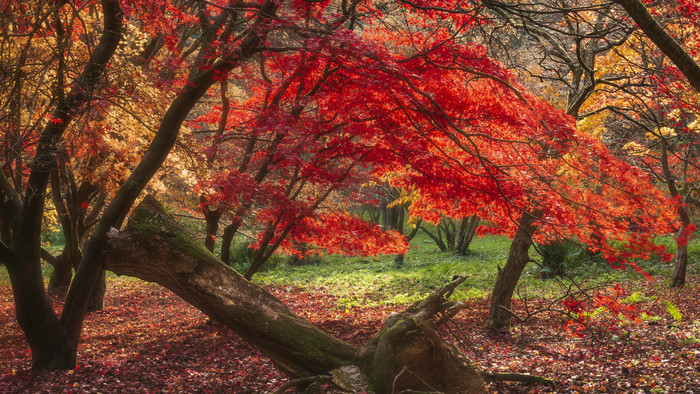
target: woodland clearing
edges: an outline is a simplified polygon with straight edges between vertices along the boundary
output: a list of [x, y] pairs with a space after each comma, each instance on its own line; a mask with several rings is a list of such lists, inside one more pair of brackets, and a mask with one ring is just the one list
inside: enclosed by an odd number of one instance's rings
[[[216, 323], [169, 291], [157, 285], [126, 277], [114, 277], [109, 280], [104, 310], [89, 314], [86, 321], [78, 365], [75, 370], [49, 372], [30, 370], [30, 351], [15, 320], [11, 288], [6, 282], [0, 284], [0, 342], [4, 344], [0, 359], [0, 392], [271, 392], [282, 386], [288, 379], [268, 360], [222, 325]], [[489, 387], [492, 392], [700, 392], [700, 317], [696, 297], [700, 290], [698, 273], [692, 271], [686, 287], [669, 289], [660, 275], [651, 280], [627, 279], [621, 283], [631, 304], [637, 307], [642, 317], [640, 322], [622, 324], [619, 331], [604, 334], [605, 340], [600, 341], [587, 334], [577, 337], [560, 328], [564, 321], [560, 315], [552, 313], [540, 314], [506, 332], [494, 334], [482, 328], [488, 312], [488, 298], [476, 296], [464, 300], [471, 306], [442, 328], [442, 334], [459, 345], [462, 351], [483, 369], [490, 372], [514, 372], [535, 374], [558, 380], [557, 387], [511, 383], [492, 382]], [[280, 267], [262, 275], [265, 288], [318, 327], [352, 344], [361, 344], [376, 333], [389, 315], [404, 308], [409, 298], [397, 296], [399, 287], [384, 286], [379, 292], [371, 283], [352, 289], [357, 283], [326, 283], [303, 276], [275, 280], [276, 270], [293, 270]], [[528, 309], [535, 310], [549, 302], [547, 293], [539, 293], [527, 301]], [[403, 290], [418, 292], [419, 281], [403, 281]], [[514, 311], [524, 313], [523, 300], [514, 300]], [[327, 385], [321, 391], [335, 390]]]

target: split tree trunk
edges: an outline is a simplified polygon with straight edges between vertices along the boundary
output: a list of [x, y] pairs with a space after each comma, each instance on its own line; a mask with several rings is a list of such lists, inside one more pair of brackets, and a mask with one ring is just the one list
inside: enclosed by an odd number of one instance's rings
[[504, 268], [498, 268], [498, 274], [492, 295], [489, 316], [487, 322], [487, 326], [492, 329], [510, 328], [511, 316], [510, 309], [512, 297], [525, 265], [531, 260], [528, 251], [532, 243], [532, 238], [535, 228], [535, 222], [542, 214], [542, 210], [537, 210], [532, 213], [528, 212], [524, 212], [518, 222], [518, 229], [513, 237], [508, 257]]
[[77, 350], [77, 341], [71, 342], [65, 325], [55, 314], [51, 301], [46, 295], [41, 269], [41, 241], [40, 237], [45, 206], [46, 191], [51, 172], [55, 168], [56, 150], [73, 117], [88, 105], [121, 39], [124, 13], [118, 0], [102, 0], [103, 20], [102, 36], [80, 74], [73, 82], [70, 90], [51, 112], [52, 121], [46, 124], [40, 135], [25, 187], [26, 191], [22, 200], [4, 176], [0, 176], [0, 210], [2, 214], [0, 221], [11, 225], [11, 232], [2, 236], [10, 243], [0, 245], [0, 259], [5, 262], [12, 285], [17, 321], [26, 338], [32, 353], [32, 367], [39, 369], [65, 369], [74, 367]]
[[435, 315], [442, 312], [453, 313], [458, 305], [446, 300], [462, 279], [454, 281], [423, 302], [389, 318], [384, 328], [367, 344], [359, 348], [343, 342], [320, 330], [292, 311], [282, 302], [218, 260], [168, 215], [153, 198], [147, 197], [135, 210], [125, 230], [110, 235], [104, 257], [104, 266], [118, 274], [134, 276], [163, 285], [214, 319], [224, 324], [272, 360], [280, 369], [293, 378], [328, 374], [342, 367], [357, 366], [367, 378], [369, 384], [365, 391], [388, 393], [410, 389], [414, 390], [468, 393], [485, 391], [482, 375], [457, 349], [443, 341], [434, 331]]
[[437, 235], [435, 234], [434, 234], [424, 227], [421, 227], [421, 230], [433, 240], [438, 248], [443, 252], [447, 251], [448, 249], [447, 245], [446, 245], [442, 239], [441, 232], [439, 225], [436, 228]]
[[466, 255], [468, 249], [470, 244], [473, 239], [480, 222], [480, 218], [475, 214], [468, 217], [463, 217], [460, 223], [460, 227], [456, 249], [456, 252], [461, 255]]
[[61, 255], [56, 257], [42, 247], [41, 252], [41, 259], [45, 261], [53, 267], [47, 288], [47, 294], [64, 302], [72, 277], [73, 267], [66, 255], [66, 248]]

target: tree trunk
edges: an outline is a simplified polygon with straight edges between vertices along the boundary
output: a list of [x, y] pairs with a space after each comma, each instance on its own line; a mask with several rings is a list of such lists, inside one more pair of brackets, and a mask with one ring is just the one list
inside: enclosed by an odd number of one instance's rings
[[104, 307], [104, 298], [106, 291], [106, 271], [102, 270], [98, 279], [90, 295], [87, 311], [92, 312], [102, 310]]
[[419, 228], [434, 241], [440, 250], [444, 252], [448, 250], [447, 246], [443, 241], [440, 235], [440, 229], [441, 228], [437, 227], [438, 236], [432, 233], [424, 227]]
[[445, 235], [446, 244], [449, 250], [455, 250], [456, 248], [457, 233], [457, 229], [453, 218], [443, 218], [438, 224], [438, 228], [442, 227]]
[[66, 248], [59, 257], [55, 257], [46, 250], [42, 248], [41, 253], [41, 258], [52, 266], [53, 270], [51, 274], [47, 288], [48, 295], [64, 302], [72, 277], [73, 266], [66, 255]]
[[[89, 297], [102, 272], [101, 260], [110, 230], [119, 226], [146, 185], [161, 167], [175, 144], [181, 127], [190, 112], [217, 79], [221, 73], [226, 73], [238, 65], [241, 60], [247, 59], [258, 53], [260, 46], [265, 40], [265, 35], [251, 30], [242, 40], [238, 50], [218, 60], [205, 70], [191, 74], [187, 82], [178, 93], [163, 116], [154, 137], [139, 163], [128, 178], [120, 187], [108, 206], [104, 209], [101, 220], [92, 232], [83, 252], [83, 257], [67, 296], [61, 319], [71, 350], [77, 352], [84, 317], [89, 305]], [[259, 20], [268, 18], [276, 12], [276, 2], [266, 2], [260, 11]]]
[[679, 232], [679, 238], [677, 242], [677, 248], [676, 257], [671, 279], [671, 287], [683, 287], [686, 281], [687, 261], [687, 238], [689, 234], [686, 234], [687, 230], [687, 226], [682, 226]]
[[403, 267], [405, 256], [405, 254], [396, 254], [394, 257], [394, 261], [393, 263], [395, 268], [399, 269]]
[[436, 333], [434, 316], [441, 313], [452, 316], [459, 310], [458, 304], [446, 301], [457, 286], [467, 278], [459, 277], [457, 279], [431, 295], [426, 299], [416, 303], [400, 314], [394, 314], [388, 318], [383, 329], [362, 348], [364, 371], [368, 374], [373, 389], [380, 393], [391, 393], [418, 390], [422, 392], [472, 393], [486, 392], [482, 373], [453, 346], [443, 341]]
[[[205, 195], [200, 195], [199, 199], [201, 208], [205, 219], [206, 229], [204, 244], [207, 249], [213, 252], [216, 244], [216, 236], [218, 232], [219, 225], [219, 221], [221, 218], [223, 212], [219, 209], [212, 210], [207, 203]], [[214, 154], [208, 161], [210, 165], [214, 159]], [[225, 78], [221, 83], [225, 85]], [[220, 126], [221, 133], [223, 128]], [[213, 146], [217, 148], [217, 145]]]
[[542, 210], [536, 210], [532, 213], [524, 212], [518, 222], [518, 229], [513, 238], [505, 267], [502, 269], [498, 266], [498, 274], [491, 299], [489, 315], [487, 322], [487, 327], [495, 329], [510, 328], [511, 316], [510, 310], [512, 296], [524, 268], [531, 259], [527, 252], [532, 244], [532, 238], [535, 228], [535, 221], [540, 218], [542, 214]]
[[103, 20], [103, 32], [99, 42], [79, 76], [73, 82], [70, 92], [58, 101], [50, 116], [52, 121], [47, 123], [40, 135], [25, 188], [24, 199], [18, 207], [19, 194], [7, 186], [6, 179], [0, 179], [0, 189], [3, 195], [0, 204], [2, 213], [13, 215], [2, 218], [11, 222], [12, 228], [9, 246], [0, 245], [0, 255], [6, 264], [12, 285], [17, 321], [26, 337], [32, 353], [32, 367], [39, 369], [66, 369], [75, 367], [77, 348], [77, 340], [74, 346], [63, 323], [55, 314], [51, 301], [46, 295], [41, 269], [41, 230], [44, 213], [46, 191], [50, 175], [56, 165], [57, 148], [62, 137], [75, 115], [88, 105], [99, 82], [121, 39], [123, 13], [117, 0], [102, 0]]
[[456, 250], [458, 254], [465, 255], [478, 227], [480, 222], [480, 218], [476, 215], [471, 215], [473, 216], [463, 218], [460, 225], [460, 229], [457, 246]]
[[46, 295], [40, 265], [23, 263], [19, 255], [15, 261], [6, 261], [6, 266], [11, 279], [15, 304], [16, 319], [26, 338], [32, 354], [32, 368], [53, 370], [71, 368], [75, 366], [75, 354], [71, 351], [58, 318], [54, 312], [51, 299]]
[[[395, 212], [397, 216], [395, 225], [396, 226], [392, 229], [402, 234], [404, 229], [405, 210], [401, 207], [400, 209]], [[399, 269], [403, 267], [404, 261], [404, 254], [396, 254], [394, 258], [394, 267]]]
[[[418, 218], [411, 231], [409, 234], [405, 235], [406, 240], [409, 242], [415, 237], [421, 227], [422, 222], [422, 218]], [[403, 266], [405, 254], [396, 254], [394, 261], [394, 266], [397, 268], [402, 268]]]
[[225, 265], [230, 266], [231, 247], [233, 243], [233, 239], [239, 228], [241, 224], [241, 218], [235, 218], [231, 224], [225, 227], [222, 236], [222, 243], [221, 248], [220, 257], [222, 261]]
[[413, 306], [403, 313], [390, 317], [382, 331], [366, 345], [358, 348], [337, 339], [318, 329], [292, 311], [279, 300], [222, 263], [194, 239], [187, 231], [168, 215], [152, 197], [147, 197], [135, 210], [127, 226], [123, 231], [110, 235], [104, 258], [104, 266], [118, 274], [134, 276], [163, 285], [214, 319], [224, 324], [272, 360], [280, 369], [293, 378], [327, 374], [342, 367], [358, 366], [371, 384], [371, 389], [379, 393], [389, 393], [410, 389], [414, 390], [454, 392], [484, 392], [485, 388], [481, 373], [460, 354], [457, 349], [443, 341], [434, 331], [435, 315], [439, 313], [453, 314], [460, 308], [446, 299], [463, 279], [453, 282], [423, 302]]
[[219, 221], [223, 213], [219, 210], [210, 210], [207, 208], [204, 209], [204, 215], [206, 223], [206, 227], [205, 246], [208, 250], [213, 252], [215, 247], [216, 239], [216, 235], [218, 231]]
[[663, 172], [670, 194], [673, 199], [678, 199], [680, 203], [676, 204], [676, 208], [681, 224], [676, 242], [677, 246], [676, 258], [671, 280], [671, 287], [681, 287], [685, 285], [687, 264], [687, 242], [690, 235], [693, 235], [687, 232], [691, 224], [690, 216], [688, 211], [683, 203], [685, 202], [676, 185], [676, 180], [671, 170], [668, 160], [668, 148], [666, 140], [664, 138], [661, 142], [661, 154], [660, 159]]

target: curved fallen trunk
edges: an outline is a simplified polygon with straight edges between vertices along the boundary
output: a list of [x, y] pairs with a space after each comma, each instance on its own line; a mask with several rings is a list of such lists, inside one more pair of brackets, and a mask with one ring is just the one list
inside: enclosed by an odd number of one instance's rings
[[450, 313], [458, 308], [446, 299], [464, 279], [454, 281], [424, 301], [416, 304], [401, 314], [392, 315], [378, 334], [364, 346], [354, 347], [320, 330], [288, 308], [284, 303], [222, 263], [200, 244], [163, 209], [156, 200], [148, 196], [136, 209], [124, 230], [110, 235], [107, 249], [104, 254], [104, 267], [120, 275], [129, 275], [160, 284], [169, 289], [210, 317], [224, 324], [268, 357], [291, 378], [307, 377], [316, 375], [347, 376], [352, 375], [352, 366], [358, 366], [363, 378], [353, 380], [366, 383], [367, 387], [359, 390], [387, 393], [408, 390], [454, 392], [485, 392], [483, 376], [455, 347], [443, 341], [434, 330], [435, 316], [439, 313]]

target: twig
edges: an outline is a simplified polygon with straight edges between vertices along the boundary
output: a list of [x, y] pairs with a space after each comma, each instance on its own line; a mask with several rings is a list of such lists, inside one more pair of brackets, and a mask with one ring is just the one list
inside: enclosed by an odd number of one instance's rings
[[307, 385], [317, 382], [332, 382], [333, 378], [329, 375], [317, 375], [315, 376], [303, 377], [295, 379], [290, 380], [275, 391], [274, 390], [273, 394], [283, 394], [287, 390], [293, 387]]
[[435, 389], [423, 380], [409, 369], [408, 369], [405, 365], [402, 370], [396, 375], [392, 384], [392, 394], [396, 392], [396, 385], [399, 377], [405, 372], [407, 372], [414, 376], [417, 379], [423, 384], [424, 384], [426, 388], [433, 392], [438, 391]]
[[[452, 336], [454, 338], [461, 344], [464, 349], [466, 347], [462, 339], [463, 337], [467, 341], [474, 355], [478, 355], [480, 354], [477, 350], [474, 344], [464, 331], [459, 326], [450, 316], [447, 316], [443, 313], [439, 313], [438, 315], [443, 324], [448, 330]], [[452, 322], [455, 328], [459, 333], [458, 334], [454, 332], [448, 323]]]

